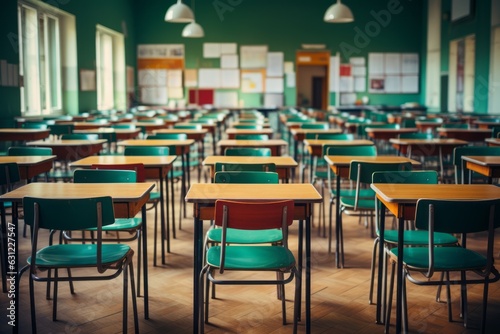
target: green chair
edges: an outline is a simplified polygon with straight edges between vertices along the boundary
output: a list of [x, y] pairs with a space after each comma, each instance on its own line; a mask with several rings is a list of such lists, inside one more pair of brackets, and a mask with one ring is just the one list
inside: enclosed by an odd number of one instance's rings
[[156, 133], [158, 134], [149, 135], [148, 134], [147, 139], [156, 140], [164, 140], [162, 139], [171, 140], [186, 140], [187, 138], [187, 134], [183, 133]]
[[[8, 156], [48, 156], [52, 155], [52, 148], [38, 147], [32, 147], [20, 146], [18, 147], [9, 147], [7, 153]], [[49, 178], [53, 178], [57, 175], [55, 170], [45, 174], [45, 180], [47, 183]], [[37, 179], [35, 176], [34, 180], [27, 180], [29, 181], [33, 181]]]
[[[52, 199], [25, 197], [23, 201], [24, 215], [25, 222], [31, 226], [33, 232], [31, 256], [27, 260], [27, 265], [20, 270], [16, 283], [19, 283], [23, 273], [29, 270], [29, 290], [31, 310], [31, 333], [37, 333], [34, 281], [54, 282], [53, 313], [53, 321], [57, 321], [57, 308], [58, 282], [109, 280], [123, 274], [123, 320], [122, 331], [126, 334], [128, 325], [128, 292], [129, 278], [131, 289], [134, 325], [135, 333], [139, 333], [133, 266], [133, 256], [134, 252], [127, 244], [102, 244], [102, 229], [115, 222], [113, 203], [111, 197], [104, 197], [69, 199]], [[39, 230], [56, 231], [75, 231], [94, 228], [97, 235], [95, 244], [60, 244], [45, 246], [39, 244]], [[79, 272], [79, 276], [70, 276], [70, 269], [85, 268], [87, 271]], [[40, 273], [47, 270], [55, 270], [55, 276], [41, 276]], [[16, 301], [19, 302], [21, 284], [16, 284]], [[58, 272], [62, 269], [68, 270], [68, 276], [62, 278]], [[90, 268], [95, 268], [95, 273], [89, 272]], [[108, 270], [112, 273], [105, 274]]]
[[44, 130], [48, 129], [48, 126], [46, 122], [25, 122], [23, 123], [22, 124], [22, 128], [33, 129], [39, 129]]
[[269, 140], [269, 135], [265, 134], [236, 134], [235, 137], [236, 140]]
[[[490, 283], [500, 281], [500, 274], [494, 265], [494, 259], [495, 229], [500, 227], [500, 199], [492, 200], [450, 200], [420, 199], [416, 206], [416, 229], [429, 230], [428, 247], [404, 247], [403, 252], [403, 259], [398, 259], [398, 248], [390, 249], [392, 268], [387, 317], [385, 322], [387, 331], [390, 325], [395, 267], [396, 261], [403, 261], [403, 314], [407, 315], [407, 308], [406, 279], [418, 285], [444, 285], [441, 280], [433, 279], [435, 273], [445, 273], [445, 283], [448, 288], [447, 304], [448, 308], [448, 320], [452, 321], [451, 297], [449, 291], [449, 285], [461, 285], [460, 312], [461, 316], [464, 320], [464, 326], [468, 328], [468, 306], [467, 285], [472, 284], [476, 285], [483, 284], [483, 292], [481, 326], [481, 333], [486, 333], [486, 327], [488, 288]], [[461, 245], [445, 246], [436, 247], [435, 240], [431, 237], [437, 232], [460, 234], [462, 238]], [[481, 232], [488, 234], [488, 240], [478, 249], [473, 250], [465, 247], [468, 234]], [[404, 332], [408, 332], [408, 317], [404, 316]], [[461, 278], [450, 280], [450, 273], [456, 273]]]
[[271, 156], [271, 152], [270, 148], [252, 148], [243, 147], [239, 148], [226, 148], [224, 154], [226, 156]]
[[120, 123], [116, 124], [112, 124], [111, 127], [111, 128], [116, 129], [129, 129], [133, 130], [136, 129], [136, 125], [132, 123]]
[[370, 217], [370, 226], [371, 236], [375, 237], [373, 218], [373, 214], [376, 210], [375, 197], [374, 195], [370, 198], [360, 196], [362, 187], [368, 188], [372, 181], [372, 173], [379, 171], [408, 171], [412, 169], [411, 162], [399, 163], [382, 163], [358, 161], [350, 161], [349, 179], [355, 183], [356, 190], [354, 196], [346, 196], [340, 195], [338, 203], [340, 210], [339, 220], [336, 229], [340, 260], [340, 265], [343, 269], [345, 263], [344, 254], [344, 243], [342, 223], [342, 219], [343, 213], [347, 212], [351, 215], [355, 215], [361, 217]]
[[398, 135], [399, 139], [433, 139], [434, 137], [433, 133], [429, 132], [418, 132], [414, 133], [402, 133]]
[[471, 172], [465, 173], [466, 170], [465, 165], [465, 161], [463, 161], [462, 156], [500, 156], [500, 147], [478, 146], [465, 146], [463, 147], [456, 147], [453, 151], [453, 160], [455, 180], [455, 184], [466, 184], [470, 183], [474, 179], [478, 180], [482, 179], [484, 183], [485, 177], [476, 173]]
[[61, 135], [61, 139], [64, 140], [97, 140], [99, 139], [99, 135], [97, 134], [89, 134], [77, 133], [73, 133], [71, 134], [65, 134]]
[[301, 124], [300, 128], [305, 129], [320, 129], [325, 130], [329, 128], [329, 124], [327, 123], [303, 123], [305, 124]]
[[214, 167], [215, 172], [224, 171], [253, 171], [276, 172], [276, 165], [273, 163], [230, 163], [216, 162]]
[[233, 126], [236, 129], [247, 129], [262, 130], [263, 128], [263, 126], [258, 124], [237, 124]]
[[[299, 317], [300, 280], [301, 276], [296, 267], [294, 255], [288, 248], [288, 226], [292, 225], [294, 205], [293, 201], [238, 202], [234, 201], [217, 200], [215, 204], [214, 224], [221, 229], [221, 243], [206, 250], [205, 254], [206, 263], [200, 274], [199, 281], [200, 300], [196, 301], [199, 312], [199, 327], [203, 333], [204, 323], [208, 323], [209, 313], [209, 281], [215, 284], [258, 285], [279, 285], [282, 305], [282, 316], [283, 324], [286, 324], [285, 290], [284, 285], [295, 279], [294, 316], [293, 314], [294, 333], [297, 329], [297, 321]], [[282, 233], [282, 243], [278, 245], [232, 245], [227, 242], [230, 228], [244, 230], [248, 232], [261, 230], [280, 229]], [[272, 272], [279, 273], [275, 279], [265, 279], [261, 276], [253, 277], [252, 272]], [[240, 271], [246, 272], [246, 277], [242, 279], [226, 277], [225, 272]]]
[[[439, 177], [437, 171], [431, 171], [417, 170], [419, 171], [374, 172], [372, 176], [372, 183], [388, 183], [411, 184], [438, 184]], [[426, 230], [419, 230], [409, 229], [404, 231], [404, 235], [403, 242], [405, 246], [427, 246], [429, 232]], [[380, 233], [378, 223], [376, 225], [376, 236], [372, 252], [371, 277], [369, 295], [369, 303], [372, 303], [375, 269], [377, 254], [377, 246], [380, 241]], [[385, 228], [384, 231], [384, 247], [387, 254], [391, 248], [397, 246], [398, 242], [398, 231]], [[434, 240], [435, 244], [440, 246], [445, 245], [457, 245], [459, 241], [455, 236], [447, 233], [434, 232]], [[380, 267], [383, 268], [383, 281], [385, 287], [386, 277], [386, 262]], [[382, 209], [378, 205], [377, 210]], [[384, 256], [384, 261], [388, 258]], [[386, 299], [384, 295], [384, 300]]]
[[172, 127], [175, 129], [180, 129], [197, 130], [202, 130], [202, 125], [200, 124], [176, 124]]
[[469, 124], [465, 123], [444, 123], [440, 126], [443, 128], [454, 129], [468, 129], [470, 128]]
[[[3, 252], [8, 249], [4, 243], [7, 241], [7, 235], [3, 236], [3, 229], [7, 230], [6, 208], [12, 209], [12, 202], [5, 202], [1, 201], [0, 204], [1, 225], [0, 232], [0, 267], [3, 292], [7, 292], [6, 278], [7, 272], [12, 271], [7, 269], [6, 254]], [[0, 194], [3, 194], [12, 190], [17, 182], [21, 181], [19, 168], [17, 163], [12, 162], [10, 163], [0, 163]]]
[[49, 126], [50, 132], [50, 134], [58, 138], [62, 135], [65, 134], [69, 134], [73, 133], [74, 128], [74, 124], [57, 124], [57, 123]]
[[268, 183], [275, 184], [279, 183], [279, 178], [277, 172], [253, 171], [220, 171], [215, 173], [214, 178], [214, 183], [239, 183], [244, 184], [249, 183], [253, 184], [256, 183]]

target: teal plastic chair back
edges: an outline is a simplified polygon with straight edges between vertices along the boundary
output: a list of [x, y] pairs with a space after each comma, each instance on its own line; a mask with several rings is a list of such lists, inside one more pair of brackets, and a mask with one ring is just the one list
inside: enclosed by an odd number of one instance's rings
[[469, 173], [465, 173], [465, 163], [462, 158], [462, 156], [489, 156], [500, 156], [500, 147], [476, 146], [466, 146], [462, 147], [456, 147], [453, 151], [453, 163], [455, 171], [455, 183], [460, 184], [465, 184], [469, 183]]
[[224, 171], [255, 171], [276, 172], [276, 165], [273, 163], [228, 163], [216, 162], [214, 167], [215, 172]]
[[433, 139], [434, 137], [432, 133], [428, 132], [422, 133], [423, 132], [418, 132], [416, 133], [403, 133], [399, 134], [399, 138], [402, 139]]
[[147, 139], [156, 140], [160, 140], [164, 139], [171, 140], [186, 140], [187, 138], [187, 134], [183, 133], [158, 133], [156, 134], [147, 136]]
[[492, 138], [499, 138], [500, 136], [500, 127], [493, 127], [492, 130]]
[[119, 170], [97, 169], [80, 169], [74, 171], [74, 175], [73, 177], [74, 183], [133, 183], [137, 182], [137, 176], [136, 171], [132, 170]]
[[355, 161], [350, 162], [350, 180], [357, 181], [362, 183], [369, 184], [372, 182], [372, 177], [373, 173], [380, 171], [388, 171], [392, 172], [405, 171], [409, 171], [412, 169], [412, 165], [410, 162], [396, 163], [381, 163], [373, 162]]
[[214, 178], [214, 183], [238, 183], [247, 184], [264, 183], [275, 184], [279, 183], [279, 175], [275, 172], [251, 171], [221, 171], [215, 173]]
[[64, 134], [69, 134], [73, 133], [74, 127], [74, 125], [72, 124], [54, 124], [49, 126], [51, 135], [60, 136]]
[[305, 124], [301, 124], [301, 128], [304, 129], [327, 129], [329, 128], [329, 124], [327, 123], [303, 123]]
[[1, 190], [5, 191], [9, 191], [12, 190], [12, 185], [17, 182], [21, 180], [19, 171], [18, 164], [14, 162], [9, 162], [11, 163], [0, 163], [0, 185], [3, 189]]
[[35, 129], [39, 129], [43, 130], [48, 129], [48, 125], [44, 122], [25, 122], [22, 124], [22, 128]]
[[354, 156], [377, 156], [377, 149], [375, 145], [368, 145], [364, 146], [360, 145], [352, 146], [345, 146], [327, 145], [323, 145], [323, 152], [326, 152], [326, 155]]
[[261, 130], [263, 128], [262, 125], [256, 124], [237, 124], [233, 126], [236, 129], [250, 129]]
[[469, 124], [465, 123], [444, 123], [440, 126], [443, 128], [447, 128], [464, 129], [468, 129], [470, 128]]
[[63, 134], [61, 137], [62, 140], [97, 140], [99, 139], [99, 135], [97, 134], [92, 134], [74, 133], [72, 134]]
[[[28, 197], [24, 197], [23, 202], [24, 219], [26, 224], [33, 226], [36, 213], [38, 210], [38, 227], [43, 229], [54, 230], [64, 230], [68, 231], [88, 229], [97, 227], [97, 223], [98, 203], [102, 213], [102, 226], [112, 225], [115, 222], [113, 202], [111, 197], [102, 197], [71, 199], [52, 199]], [[37, 209], [35, 208], [36, 203]]]
[[431, 170], [432, 171], [422, 170], [414, 170], [410, 171], [388, 171], [374, 172], [372, 176], [372, 183], [388, 183], [411, 184], [438, 184], [439, 177], [437, 171]]
[[322, 133], [312, 134], [310, 133], [305, 135], [306, 139], [330, 140], [352, 140], [354, 139], [354, 135], [350, 133]]
[[22, 147], [9, 147], [7, 153], [10, 156], [47, 156], [52, 155], [52, 148], [38, 147], [24, 147], [20, 146]]
[[236, 140], [269, 140], [269, 136], [266, 134], [238, 134], [234, 136]]
[[175, 129], [183, 129], [196, 130], [200, 130], [202, 129], [202, 125], [200, 124], [177, 124], [172, 127]]
[[132, 123], [124, 123], [120, 124], [115, 124], [111, 125], [111, 128], [118, 129], [127, 129], [134, 130], [136, 129], [136, 125]]
[[243, 147], [241, 148], [226, 148], [225, 152], [223, 153], [227, 156], [271, 156], [271, 152], [270, 148], [249, 148]]
[[165, 156], [169, 155], [170, 151], [169, 147], [144, 146], [127, 146], [124, 150], [124, 155], [127, 156]]
[[401, 121], [401, 127], [404, 128], [415, 128], [416, 126], [416, 122], [415, 118], [403, 118]]

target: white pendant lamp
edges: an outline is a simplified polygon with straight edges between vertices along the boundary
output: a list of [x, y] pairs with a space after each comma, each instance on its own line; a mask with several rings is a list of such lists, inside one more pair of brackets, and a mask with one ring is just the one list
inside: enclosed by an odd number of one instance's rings
[[165, 15], [165, 21], [167, 22], [180, 23], [185, 23], [194, 21], [194, 17], [193, 13], [189, 7], [187, 5], [183, 4], [181, 0], [177, 0], [177, 3], [171, 6], [167, 11]]
[[341, 3], [341, 0], [337, 0], [337, 2], [329, 7], [325, 13], [324, 17], [324, 21], [330, 23], [346, 23], [353, 22], [354, 18], [352, 13], [350, 9], [345, 5]]
[[202, 27], [193, 20], [192, 22], [185, 26], [182, 32], [182, 37], [191, 38], [199, 38], [204, 37], [204, 31]]

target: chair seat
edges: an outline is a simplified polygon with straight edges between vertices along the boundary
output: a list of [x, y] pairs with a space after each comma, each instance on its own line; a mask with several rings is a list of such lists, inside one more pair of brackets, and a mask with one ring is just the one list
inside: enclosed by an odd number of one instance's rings
[[[138, 228], [142, 223], [142, 219], [140, 218], [117, 218], [113, 224], [104, 226], [102, 228], [103, 231], [108, 231], [106, 232], [113, 231], [134, 230]], [[97, 228], [92, 228], [87, 230], [93, 231], [97, 230]]]
[[[439, 271], [453, 270], [454, 271], [478, 269], [484, 268], [487, 264], [486, 257], [474, 251], [457, 246], [458, 247], [434, 247], [434, 270]], [[403, 253], [404, 264], [412, 268], [417, 268], [427, 270], [429, 263], [429, 256], [428, 247], [407, 247], [409, 248], [404, 248]], [[390, 250], [392, 254], [396, 255], [398, 250], [396, 247]]]
[[[273, 243], [279, 242], [283, 239], [282, 231], [277, 229], [259, 230], [244, 230], [228, 228], [227, 230], [226, 243], [248, 244]], [[212, 228], [207, 231], [207, 240], [213, 242], [221, 242], [222, 238], [222, 228]]]
[[[373, 199], [358, 199], [357, 208], [357, 210], [374, 210], [375, 208], [375, 200]], [[341, 196], [340, 201], [341, 205], [347, 208], [354, 208], [355, 204], [355, 198], [353, 197], [349, 197]]]
[[150, 196], [149, 200], [150, 202], [152, 201], [156, 201], [160, 200], [160, 192], [150, 192]]
[[[39, 250], [36, 254], [36, 265], [39, 267], [62, 267], [60, 268], [83, 266], [95, 266], [97, 263], [97, 245], [93, 244], [64, 244], [58, 245], [48, 246]], [[131, 249], [128, 245], [122, 244], [102, 244], [102, 263], [112, 264], [119, 261], [124, 258]], [[27, 261], [31, 265], [31, 257], [30, 256]]]
[[[404, 232], [404, 245], [413, 245], [417, 246], [420, 245], [424, 246], [428, 245], [429, 241], [429, 232], [424, 230], [408, 230]], [[434, 243], [439, 245], [456, 244], [458, 243], [458, 239], [452, 235], [447, 233], [438, 232], [434, 232]], [[398, 244], [398, 230], [385, 230], [384, 238], [384, 242]]]
[[[225, 264], [224, 268], [230, 270], [244, 270], [248, 269], [255, 270], [271, 270], [292, 268], [295, 264], [295, 259], [291, 251], [283, 247], [275, 246], [227, 246], [226, 249], [225, 260]], [[213, 267], [220, 267], [220, 258], [221, 246], [215, 246], [208, 249], [207, 254], [207, 264]]]
[[[360, 189], [359, 193], [359, 197], [362, 198], [374, 198], [375, 196], [375, 192], [371, 189]], [[340, 192], [340, 196], [343, 197], [355, 197], [356, 191], [355, 189], [341, 189]], [[331, 193], [333, 197], [337, 197], [337, 193], [335, 189], [331, 189]]]

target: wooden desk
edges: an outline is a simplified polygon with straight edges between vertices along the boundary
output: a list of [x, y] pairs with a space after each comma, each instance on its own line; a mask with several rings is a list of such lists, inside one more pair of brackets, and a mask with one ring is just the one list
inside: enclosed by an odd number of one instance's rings
[[[500, 156], [462, 156], [462, 159], [466, 162], [466, 166], [465, 166], [468, 170], [476, 172], [487, 177], [488, 177], [488, 181], [491, 185], [493, 177], [494, 178], [500, 177]], [[469, 177], [470, 182], [472, 177]]]
[[469, 129], [447, 128], [437, 128], [436, 131], [440, 137], [449, 138], [453, 138], [463, 140], [470, 142], [483, 142], [486, 138], [490, 138], [492, 135], [492, 129]]
[[72, 132], [76, 133], [91, 134], [95, 134], [102, 135], [115, 133], [116, 135], [116, 139], [119, 140], [133, 139], [137, 138], [140, 133], [140, 128], [132, 129], [108, 128], [100, 127], [98, 128], [75, 130]]
[[189, 123], [183, 122], [185, 123], [176, 123], [176, 125], [187, 125], [200, 124], [202, 127], [202, 129], [207, 130], [210, 134], [212, 138], [212, 142], [213, 154], [216, 154], [216, 141], [217, 143], [216, 136], [216, 124], [212, 123], [211, 124], [195, 123]]
[[[299, 254], [302, 254], [303, 220], [305, 220], [305, 286], [306, 332], [310, 334], [310, 328], [311, 270], [311, 250], [310, 221], [313, 204], [321, 202], [322, 198], [312, 184], [212, 184], [193, 184], [186, 196], [186, 202], [194, 205], [194, 261], [193, 284], [193, 333], [197, 333], [199, 313], [196, 305], [199, 301], [198, 279], [202, 268], [203, 248], [203, 220], [212, 220], [214, 215], [214, 204], [217, 199], [236, 200], [295, 200], [294, 220], [299, 220]], [[297, 260], [299, 271], [302, 267], [302, 259], [300, 255]]]
[[239, 148], [243, 147], [254, 148], [271, 148], [271, 156], [281, 156], [282, 152], [281, 149], [283, 146], [287, 146], [287, 142], [281, 139], [259, 140], [243, 140], [227, 139], [218, 141], [217, 145], [219, 148], [221, 155], [224, 155], [225, 149], [228, 148]]
[[[415, 220], [416, 202], [421, 198], [444, 199], [471, 200], [494, 199], [500, 198], [500, 188], [492, 185], [473, 185], [439, 184], [428, 185], [418, 184], [372, 184], [371, 188], [375, 191], [377, 199], [381, 201], [398, 219], [398, 241], [397, 284], [396, 311], [396, 333], [402, 333], [402, 306], [403, 262], [403, 244], [404, 220]], [[380, 210], [380, 241], [384, 240], [385, 222], [385, 210]], [[379, 264], [382, 259], [384, 252], [384, 242], [379, 242]], [[380, 285], [382, 281], [381, 272], [379, 269], [379, 276], [378, 281]]]
[[0, 131], [0, 141], [26, 141], [41, 140], [50, 137], [50, 129], [40, 129], [18, 128], [2, 128]]
[[57, 158], [54, 154], [49, 156], [0, 156], [0, 163], [11, 163], [13, 162], [18, 164], [21, 179], [28, 180], [28, 183], [32, 179], [38, 175], [48, 172], [52, 169], [53, 165], [53, 161]]
[[293, 170], [299, 165], [292, 157], [286, 156], [273, 156], [269, 157], [251, 156], [207, 156], [203, 162], [203, 165], [210, 167], [210, 176], [212, 180], [215, 172], [215, 163], [219, 162], [224, 163], [236, 163], [240, 164], [251, 163], [274, 163], [276, 166], [276, 171], [278, 174], [280, 179], [285, 180], [290, 180]]
[[415, 122], [416, 126], [420, 132], [425, 132], [430, 131], [434, 133], [436, 128], [441, 127], [443, 123], [441, 120], [441, 122], [423, 121], [418, 121], [418, 120]]
[[259, 134], [264, 134], [269, 136], [269, 139], [271, 139], [273, 135], [273, 129], [269, 128], [255, 129], [245, 129], [229, 128], [225, 131], [227, 135], [228, 140], [229, 139], [235, 139], [236, 135]]
[[401, 134], [410, 133], [414, 133], [418, 132], [418, 128], [402, 128], [398, 129], [384, 128], [370, 128], [368, 123], [365, 129], [365, 131], [368, 137], [375, 140], [388, 140], [392, 138], [396, 138]]
[[473, 123], [480, 129], [491, 129], [494, 127], [500, 127], [500, 122], [498, 121], [493, 120], [489, 121], [481, 120], [475, 120]]
[[389, 140], [393, 147], [397, 149], [399, 153], [411, 157], [414, 155], [429, 157], [427, 156], [438, 156], [440, 169], [441, 179], [444, 175], [443, 156], [448, 154], [452, 154], [454, 148], [467, 145], [467, 141], [456, 139], [437, 139], [391, 139]]
[[[340, 194], [340, 182], [341, 178], [349, 178], [350, 165], [352, 161], [360, 161], [384, 163], [396, 163], [411, 162], [413, 166], [419, 166], [420, 162], [405, 157], [395, 156], [338, 156], [325, 155], [324, 157], [330, 168], [336, 175], [336, 194]], [[340, 227], [337, 225], [340, 218], [340, 210], [339, 199], [337, 199], [337, 203], [335, 206], [335, 218], [336, 228], [335, 232], [336, 236], [336, 264], [337, 268], [340, 268], [339, 250], [339, 239]], [[332, 233], [330, 224], [328, 247], [329, 253], [331, 250], [331, 237]], [[332, 218], [331, 206], [330, 205], [330, 222]]]
[[[63, 183], [59, 182], [55, 183], [50, 183], [34, 182], [21, 187], [0, 196], [0, 202], [11, 201], [13, 204], [12, 213], [13, 211], [12, 221], [15, 232], [15, 257], [16, 259], [14, 272], [18, 272], [18, 231], [19, 226], [18, 221], [18, 205], [22, 203], [24, 197], [27, 196], [45, 198], [57, 198], [61, 199], [70, 198], [79, 198], [107, 196], [112, 196], [114, 204], [115, 217], [120, 218], [130, 218], [135, 217], [137, 213], [142, 212], [143, 231], [142, 232], [143, 250], [142, 254], [143, 258], [144, 292], [144, 313], [145, 319], [149, 319], [148, 269], [147, 233], [147, 229], [145, 204], [149, 198], [149, 194], [156, 184], [152, 183], [114, 183], [107, 186], [105, 184]], [[20, 305], [17, 301], [16, 305]]]
[[[168, 172], [172, 170], [172, 165], [178, 156], [172, 155], [167, 156], [91, 156], [74, 162], [70, 164], [71, 167], [80, 168], [90, 168], [95, 164], [117, 165], [142, 163], [145, 167], [147, 179], [158, 179], [160, 187], [160, 206], [161, 228], [161, 237], [162, 243], [161, 248], [162, 260], [162, 264], [165, 264], [165, 248], [163, 240], [167, 239], [167, 252], [170, 252], [170, 232], [168, 228], [165, 231], [165, 227], [169, 225], [169, 208], [168, 203], [169, 199], [168, 186]], [[173, 222], [175, 222], [174, 203], [173, 180], [171, 183], [171, 195], [172, 216]], [[173, 234], [175, 237], [175, 224], [173, 224]], [[165, 202], [167, 205], [165, 214]], [[156, 265], [156, 259], [154, 259], [154, 265]], [[165, 188], [163, 185], [165, 182]]]
[[[310, 164], [309, 168], [310, 182], [312, 182], [314, 177], [313, 172], [314, 159], [316, 159], [323, 156], [323, 145], [350, 146], [369, 146], [374, 145], [373, 141], [360, 139], [354, 140], [327, 140], [305, 139], [304, 143], [310, 155]], [[302, 182], [304, 182], [304, 175], [302, 175]]]
[[500, 138], [489, 138], [485, 139], [486, 142], [488, 146], [500, 146]]
[[52, 148], [53, 154], [57, 156], [57, 160], [67, 162], [76, 160], [99, 153], [103, 149], [103, 145], [108, 141], [104, 139], [92, 140], [59, 140], [44, 140], [34, 141], [26, 143], [27, 146], [47, 147]]

